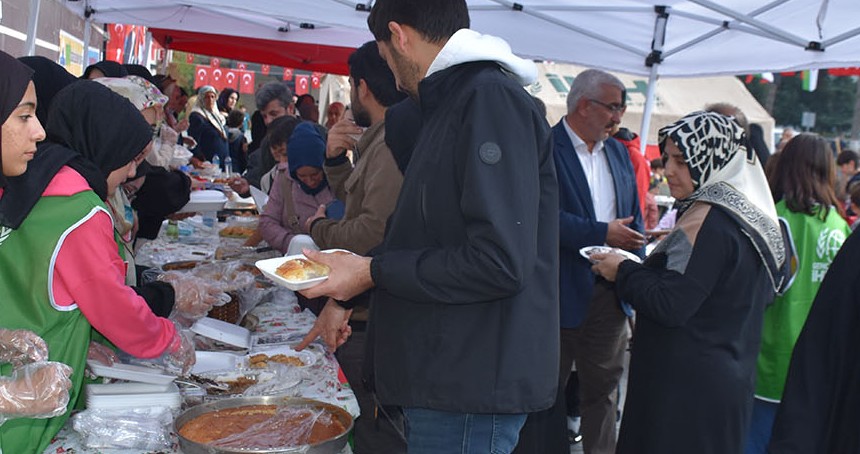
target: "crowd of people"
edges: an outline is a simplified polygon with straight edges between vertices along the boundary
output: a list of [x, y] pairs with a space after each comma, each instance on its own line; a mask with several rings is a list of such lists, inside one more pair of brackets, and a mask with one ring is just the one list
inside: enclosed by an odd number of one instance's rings
[[[312, 95], [295, 96], [285, 82], [268, 82], [256, 89], [254, 114], [247, 115], [235, 90], [202, 86], [191, 99], [176, 79], [107, 60], [88, 67], [80, 80], [45, 58], [0, 56], [0, 120], [2, 127], [0, 199], [0, 451], [39, 454], [79, 405], [87, 359], [111, 363], [117, 349], [154, 366], [185, 374], [195, 360], [187, 325], [224, 300], [221, 284], [173, 273], [139, 286], [133, 257], [141, 241], [157, 237], [163, 219], [177, 219], [193, 187], [183, 165], [229, 172], [229, 188], [245, 197], [258, 190], [270, 196], [247, 246], [264, 242], [285, 254], [297, 250], [332, 269], [328, 279], [299, 296], [319, 317], [297, 350], [319, 339], [336, 354], [361, 406], [354, 437], [355, 453], [569, 453], [573, 412], [585, 453], [749, 453], [856, 452], [860, 445], [853, 426], [858, 373], [849, 348], [856, 331], [856, 239], [849, 237], [860, 208], [860, 156], [849, 150], [835, 156], [824, 139], [811, 133], [787, 136], [771, 157], [759, 128], [729, 103], [708, 105], [659, 130], [660, 160], [646, 162], [635, 134], [620, 126], [627, 108], [627, 91], [620, 79], [600, 69], [583, 70], [571, 83], [565, 116], [550, 126], [540, 105], [523, 88], [537, 78], [535, 63], [515, 56], [503, 40], [473, 31], [464, 0], [377, 0], [367, 20], [373, 38], [349, 57], [350, 104], [331, 103], [323, 114]], [[629, 349], [629, 376], [623, 408], [618, 401]], [[675, 198], [671, 209], [656, 206], [657, 196]], [[318, 249], [347, 249], [355, 254], [327, 255]], [[609, 247], [589, 255], [582, 252], [593, 246]]]

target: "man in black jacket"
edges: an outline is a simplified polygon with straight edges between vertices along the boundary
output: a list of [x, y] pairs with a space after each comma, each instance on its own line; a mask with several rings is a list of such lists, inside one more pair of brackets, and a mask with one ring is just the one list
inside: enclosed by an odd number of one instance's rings
[[465, 0], [378, 0], [367, 22], [401, 89], [419, 103], [422, 121], [395, 210], [389, 220], [384, 241], [374, 258], [306, 252], [311, 258], [332, 266], [328, 281], [305, 291], [307, 297], [326, 295], [344, 301], [372, 287], [369, 355], [374, 358], [373, 381], [380, 403], [402, 407], [408, 423], [408, 447], [410, 454], [457, 452], [511, 452], [527, 413], [547, 408], [554, 402], [558, 379], [559, 344], [558, 323], [558, 198], [548, 125], [523, 87], [535, 80], [538, 71], [532, 62], [515, 57], [503, 40], [471, 31]]

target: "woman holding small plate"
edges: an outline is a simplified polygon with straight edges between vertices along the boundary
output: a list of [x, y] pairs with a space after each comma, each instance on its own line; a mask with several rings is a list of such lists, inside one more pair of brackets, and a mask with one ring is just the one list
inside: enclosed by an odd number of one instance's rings
[[636, 338], [632, 351], [628, 389], [617, 452], [681, 452], [714, 453], [742, 452], [751, 414], [756, 361], [761, 335], [763, 313], [780, 285], [786, 249], [763, 169], [747, 146], [743, 129], [731, 118], [709, 112], [695, 112], [660, 130], [660, 144], [666, 164], [666, 175], [679, 212], [676, 226], [641, 265], [615, 253], [591, 255], [595, 272], [615, 283], [620, 296], [637, 310]]

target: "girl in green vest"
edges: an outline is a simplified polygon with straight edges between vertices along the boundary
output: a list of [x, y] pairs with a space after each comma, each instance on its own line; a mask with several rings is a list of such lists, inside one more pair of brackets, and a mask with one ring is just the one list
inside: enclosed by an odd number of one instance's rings
[[[31, 331], [0, 329], [0, 364], [7, 364], [14, 369], [11, 374], [0, 377], [0, 426], [6, 419], [19, 418], [49, 418], [65, 412], [69, 397], [71, 368], [61, 363], [48, 362], [48, 347], [44, 340]], [[0, 198], [6, 186], [7, 177], [15, 177], [24, 173], [36, 150], [36, 143], [44, 139], [45, 133], [35, 114], [36, 106], [35, 88], [31, 80], [32, 70], [0, 50], [0, 65], [4, 70], [0, 75], [0, 138]], [[0, 243], [7, 233], [0, 229]]]
[[[0, 328], [32, 331], [45, 340], [51, 361], [64, 363], [72, 369], [68, 408], [73, 408], [81, 395], [88, 348], [94, 329], [123, 351], [139, 358], [148, 358], [177, 373], [187, 372], [194, 363], [194, 350], [189, 336], [183, 335], [170, 319], [155, 316], [141, 297], [125, 284], [125, 264], [119, 255], [112, 220], [104, 201], [131, 175], [150, 150], [152, 135], [150, 125], [129, 101], [96, 82], [78, 81], [59, 91], [52, 101], [46, 127], [47, 140], [41, 143], [26, 173], [9, 182], [0, 200], [0, 308]], [[47, 419], [16, 418], [0, 425], [0, 451], [17, 454], [41, 453], [70, 416], [67, 410], [58, 416]], [[12, 366], [1, 365], [0, 375], [11, 376]], [[23, 140], [25, 136], [15, 135], [12, 139]], [[6, 138], [4, 126], [4, 156]]]
[[779, 216], [787, 222], [796, 254], [797, 268], [794, 280], [783, 294], [778, 296], [765, 312], [761, 348], [758, 358], [753, 418], [746, 448], [746, 454], [765, 453], [778, 407], [782, 396], [792, 352], [820, 285], [831, 263], [851, 230], [842, 216], [842, 207], [834, 192], [835, 168], [833, 156], [827, 141], [815, 134], [801, 134], [791, 139], [780, 154], [771, 159], [777, 159], [769, 175], [769, 182]]

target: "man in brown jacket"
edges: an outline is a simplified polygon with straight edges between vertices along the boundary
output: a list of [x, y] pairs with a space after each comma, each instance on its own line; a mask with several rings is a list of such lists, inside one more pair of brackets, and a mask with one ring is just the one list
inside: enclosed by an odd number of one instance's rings
[[[342, 219], [326, 218], [326, 206], [320, 206], [316, 215], [307, 220], [307, 229], [316, 244], [322, 249], [342, 248], [363, 256], [382, 242], [387, 219], [393, 211], [401, 188], [403, 177], [385, 141], [385, 113], [388, 107], [404, 99], [406, 95], [397, 91], [395, 79], [385, 61], [380, 57], [376, 41], [371, 41], [363, 45], [349, 57], [352, 119], [346, 118], [335, 124], [328, 133], [324, 170], [330, 186], [338, 200], [344, 201], [345, 207]], [[303, 347], [320, 335], [331, 350], [341, 346], [352, 332], [351, 340], [337, 351], [337, 357], [359, 401], [361, 415], [356, 421], [354, 453], [405, 453], [405, 442], [402, 437], [402, 423], [396, 415], [392, 415], [394, 420], [390, 425], [386, 419], [375, 421], [377, 413], [372, 395], [362, 384], [362, 366], [365, 348], [366, 307], [357, 307], [349, 326], [325, 329], [328, 312], [349, 312], [329, 298], [317, 323], [299, 347]], [[346, 150], [352, 150], [355, 164], [351, 163], [346, 154]], [[336, 340], [331, 333], [338, 333]]]
[[[326, 218], [324, 205], [320, 207], [316, 215], [307, 220], [307, 228], [315, 243], [322, 249], [343, 248], [363, 256], [382, 241], [386, 220], [393, 211], [403, 178], [389, 149], [384, 141], [385, 133], [384, 117], [387, 108], [403, 99], [405, 95], [397, 91], [393, 76], [382, 58], [378, 55], [376, 42], [368, 42], [349, 57], [352, 122], [347, 118], [341, 120], [332, 127], [328, 134], [326, 153], [325, 171], [329, 184], [337, 199], [345, 202], [344, 216], [341, 220]], [[353, 150], [354, 167], [346, 155], [346, 150]]]

